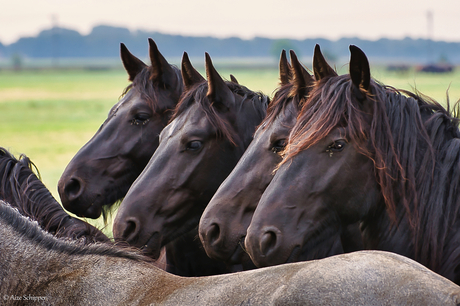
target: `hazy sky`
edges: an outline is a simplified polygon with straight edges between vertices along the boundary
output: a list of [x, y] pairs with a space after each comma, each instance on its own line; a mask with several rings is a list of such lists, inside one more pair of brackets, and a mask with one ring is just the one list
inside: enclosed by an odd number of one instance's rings
[[140, 29], [174, 34], [193, 35], [209, 35], [219, 37], [237, 36], [243, 38], [250, 38], [257, 36], [276, 38], [286, 37], [299, 39], [320, 37], [334, 39], [345, 36], [355, 36], [366, 39], [391, 38], [402, 38], [409, 36], [415, 38], [427, 38], [430, 32], [427, 14], [431, 10], [433, 18], [431, 37], [437, 40], [460, 41], [460, 0], [311, 0], [178, 0], [131, 0], [127, 1], [107, 0], [0, 0], [0, 42], [7, 44], [14, 42], [21, 36], [34, 36], [42, 30], [50, 28], [54, 21], [60, 26], [76, 30], [83, 34], [88, 34], [92, 27], [101, 24], [126, 27], [132, 30]]

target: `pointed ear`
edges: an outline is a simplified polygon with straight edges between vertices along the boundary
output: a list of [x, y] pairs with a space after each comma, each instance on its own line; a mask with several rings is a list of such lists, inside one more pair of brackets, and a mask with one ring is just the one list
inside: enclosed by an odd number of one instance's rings
[[187, 53], [185, 52], [184, 51], [181, 63], [181, 72], [183, 81], [185, 88], [185, 90], [189, 90], [195, 85], [206, 81], [203, 77], [192, 65]]
[[280, 57], [279, 65], [280, 77], [280, 81], [281, 85], [285, 85], [289, 83], [292, 78], [292, 74], [291, 67], [287, 59], [286, 52], [285, 50], [282, 50]]
[[334, 70], [326, 61], [320, 50], [320, 46], [317, 44], [315, 47], [314, 51], [313, 64], [313, 68], [315, 79], [318, 81], [327, 76], [337, 76], [337, 74]]
[[155, 83], [160, 83], [164, 85], [168, 85], [169, 87], [174, 88], [177, 84], [177, 77], [176, 73], [171, 65], [170, 65], [159, 51], [157, 46], [153, 39], [149, 38], [149, 55], [151, 63], [151, 72], [150, 79]]
[[290, 49], [290, 53], [291, 63], [293, 72], [293, 80], [292, 82], [294, 86], [291, 94], [303, 96], [307, 95], [309, 91], [309, 87], [313, 84], [313, 79], [312, 77], [300, 62], [297, 57], [294, 51]]
[[208, 81], [208, 89], [207, 96], [212, 105], [219, 110], [225, 111], [230, 109], [234, 107], [235, 102], [235, 98], [232, 92], [228, 87], [225, 82], [218, 73], [215, 69], [213, 65], [210, 57], [208, 53], [205, 53], [206, 73]]
[[349, 67], [349, 71], [351, 79], [353, 83], [357, 88], [367, 90], [369, 89], [371, 76], [370, 71], [369, 63], [367, 58], [363, 51], [359, 48], [351, 44], [349, 48], [350, 49], [351, 55]]
[[239, 84], [238, 80], [233, 76], [235, 75], [230, 74], [230, 78], [231, 82], [238, 84]]
[[133, 81], [137, 74], [141, 72], [143, 68], [147, 66], [146, 64], [136, 57], [130, 53], [126, 46], [122, 43], [120, 45], [120, 54], [123, 65], [129, 76], [129, 81]]

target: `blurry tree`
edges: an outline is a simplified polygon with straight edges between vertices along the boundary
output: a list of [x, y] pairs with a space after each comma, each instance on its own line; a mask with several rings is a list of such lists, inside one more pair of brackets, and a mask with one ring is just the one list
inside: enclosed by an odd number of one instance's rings
[[22, 57], [19, 53], [15, 52], [17, 53], [13, 53], [12, 57], [11, 55], [11, 60], [14, 70], [16, 70], [18, 71], [22, 69], [23, 61]]
[[438, 62], [439, 63], [445, 64], [450, 62], [448, 58], [445, 54], [441, 54], [439, 57]]
[[302, 57], [292, 41], [288, 39], [278, 39], [273, 42], [270, 51], [271, 56], [275, 57], [277, 61], [278, 60], [283, 49], [287, 52], [289, 52], [289, 50], [294, 50], [298, 58]]

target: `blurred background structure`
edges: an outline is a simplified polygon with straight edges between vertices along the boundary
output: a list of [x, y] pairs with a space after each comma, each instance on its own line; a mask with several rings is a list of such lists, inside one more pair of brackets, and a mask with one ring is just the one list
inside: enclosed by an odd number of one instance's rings
[[164, 0], [151, 1], [139, 0], [113, 2], [108, 0], [88, 1], [66, 1], [48, 0], [37, 2], [26, 0], [15, 2], [0, 0], [0, 68], [83, 67], [94, 69], [104, 69], [121, 66], [118, 57], [119, 42], [125, 43], [133, 53], [143, 58], [147, 57], [146, 39], [150, 36], [156, 41], [163, 54], [173, 62], [178, 62], [184, 50], [201, 64], [204, 52], [209, 52], [214, 58], [226, 63], [259, 66], [276, 64], [281, 49], [294, 49], [306, 65], [310, 64], [314, 45], [319, 43], [331, 62], [343, 63], [348, 57], [348, 45], [355, 44], [365, 51], [372, 63], [389, 65], [390, 69], [404, 70], [406, 66], [434, 65], [447, 66], [460, 64], [460, 32], [457, 27], [460, 8], [457, 0], [422, 1], [408, 0], [393, 0], [369, 3], [363, 0], [357, 0], [350, 3], [338, 0], [319, 2], [292, 0], [282, 1], [268, 0], [225, 0], [221, 1], [201, 0], [194, 1]]

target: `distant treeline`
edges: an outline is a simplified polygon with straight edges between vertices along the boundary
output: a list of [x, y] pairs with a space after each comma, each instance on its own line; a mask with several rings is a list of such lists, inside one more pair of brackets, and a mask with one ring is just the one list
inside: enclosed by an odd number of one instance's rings
[[124, 42], [131, 52], [140, 58], [146, 58], [148, 48], [147, 37], [154, 38], [164, 56], [179, 58], [185, 50], [193, 57], [202, 57], [205, 51], [211, 54], [212, 58], [255, 57], [278, 57], [282, 49], [292, 49], [302, 57], [310, 57], [315, 44], [320, 44], [324, 53], [333, 61], [340, 58], [349, 56], [348, 46], [353, 43], [363, 49], [372, 60], [399, 63], [421, 64], [444, 61], [454, 64], [460, 64], [460, 42], [448, 42], [406, 38], [401, 40], [383, 39], [373, 41], [356, 38], [344, 38], [334, 41], [319, 38], [315, 39], [296, 40], [290, 39], [273, 39], [257, 37], [250, 40], [244, 40], [236, 37], [223, 39], [211, 37], [196, 37], [164, 34], [156, 32], [138, 31], [130, 31], [125, 28], [106, 26], [96, 26], [89, 35], [82, 35], [75, 30], [60, 28], [54, 28], [42, 31], [38, 36], [21, 38], [16, 42], [9, 45], [0, 44], [0, 58], [24, 57], [31, 58], [96, 58], [119, 57], [119, 43]]

